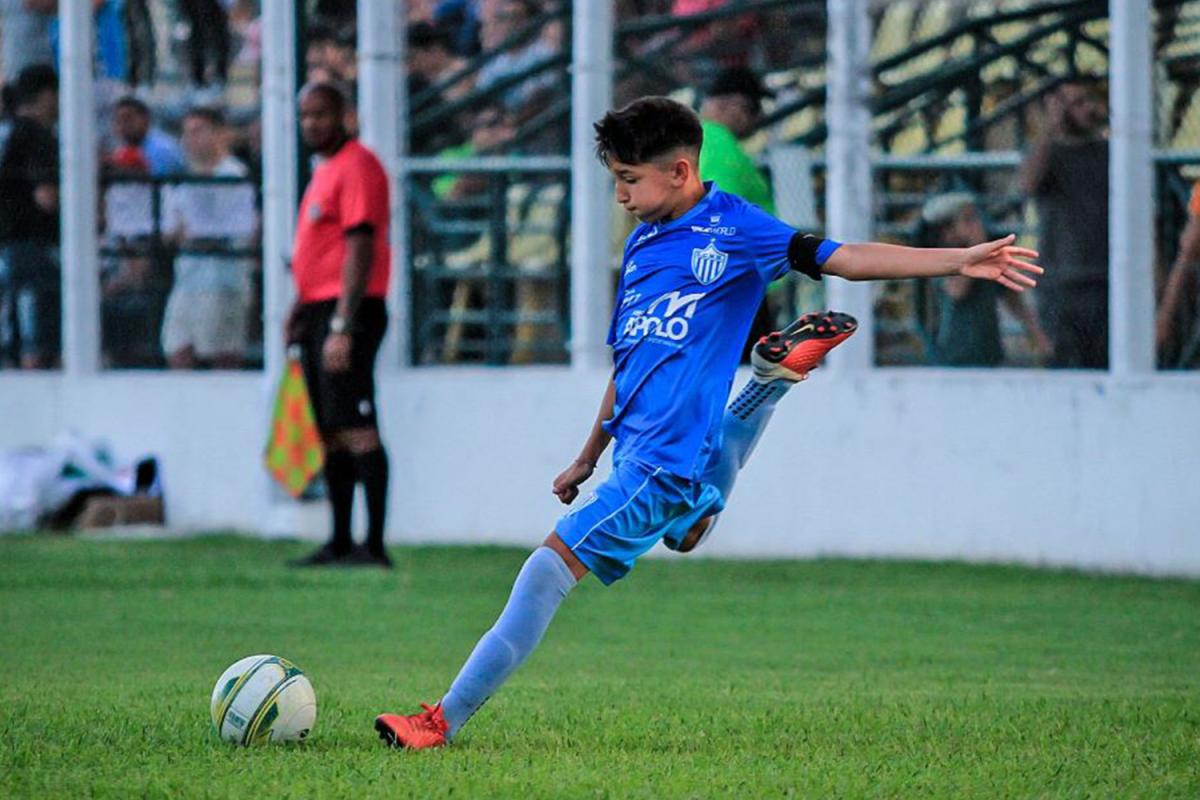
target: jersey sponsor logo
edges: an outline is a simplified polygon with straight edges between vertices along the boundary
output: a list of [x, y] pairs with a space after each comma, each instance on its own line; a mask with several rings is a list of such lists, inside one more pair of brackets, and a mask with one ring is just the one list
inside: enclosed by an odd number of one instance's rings
[[692, 252], [691, 265], [694, 276], [703, 285], [708, 285], [719, 279], [726, 269], [728, 259], [728, 255], [715, 247], [715, 241], [710, 241], [708, 245], [703, 248], [694, 248]]
[[697, 225], [693, 225], [689, 227], [693, 233], [699, 233], [711, 236], [732, 236], [736, 234], [738, 228], [729, 226], [711, 226], [707, 227]]
[[626, 267], [624, 271], [624, 275], [627, 276], [637, 271], [638, 267], [636, 263], [631, 260]]
[[686, 338], [689, 332], [689, 321], [694, 317], [699, 301], [708, 294], [703, 292], [697, 293], [683, 294], [677, 290], [660, 295], [646, 310], [634, 311], [624, 325], [624, 335], [640, 338], [651, 337], [677, 342]]

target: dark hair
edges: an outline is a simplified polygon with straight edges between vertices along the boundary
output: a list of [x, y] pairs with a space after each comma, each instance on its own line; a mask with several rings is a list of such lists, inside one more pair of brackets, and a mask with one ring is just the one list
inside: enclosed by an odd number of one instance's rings
[[320, 43], [332, 43], [336, 41], [337, 34], [333, 27], [327, 24], [317, 22], [309, 26], [306, 33], [305, 41], [306, 45], [310, 45]]
[[537, 16], [542, 10], [541, 3], [537, 0], [508, 0], [521, 7], [522, 11], [527, 18], [532, 18]]
[[325, 81], [317, 81], [305, 85], [300, 91], [299, 97], [301, 101], [309, 95], [319, 93], [328, 99], [333, 104], [335, 116], [342, 116], [351, 105], [354, 92], [352, 87], [337, 82]]
[[114, 109], [126, 108], [134, 110], [144, 116], [149, 117], [151, 113], [149, 107], [140, 99], [133, 95], [125, 95], [118, 99], [114, 104]]
[[218, 109], [212, 107], [202, 106], [197, 106], [188, 109], [183, 116], [183, 119], [194, 118], [202, 119], [214, 127], [223, 127], [226, 121], [223, 113]]
[[355, 49], [357, 45], [357, 30], [355, 25], [351, 24], [346, 24], [334, 29], [332, 41], [335, 46], [344, 48]]
[[699, 119], [692, 109], [667, 97], [654, 96], [641, 98], [618, 110], [609, 112], [598, 122], [594, 124], [597, 156], [606, 167], [612, 159], [630, 164], [645, 163], [679, 148], [695, 151], [697, 157], [702, 145], [703, 133]]
[[442, 27], [428, 22], [418, 22], [411, 26], [408, 33], [408, 45], [410, 49], [422, 49], [441, 48], [448, 51], [452, 50], [452, 39], [449, 31]]
[[27, 67], [20, 72], [16, 80], [14, 96], [17, 104], [22, 105], [35, 101], [44, 91], [58, 91], [59, 85], [58, 76], [53, 67], [47, 64], [36, 64]]

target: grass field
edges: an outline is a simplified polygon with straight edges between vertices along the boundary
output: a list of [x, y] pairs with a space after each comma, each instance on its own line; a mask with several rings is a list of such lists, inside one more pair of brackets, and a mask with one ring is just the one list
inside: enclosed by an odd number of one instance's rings
[[[0, 548], [0, 797], [523, 797], [882, 797], [1200, 797], [1200, 583], [923, 563], [649, 561], [611, 590], [590, 580], [568, 599], [538, 652], [447, 750], [412, 754], [383, 749], [370, 725], [375, 714], [436, 699], [501, 605], [525, 553], [504, 549], [403, 548], [394, 571], [291, 571], [281, 563], [306, 547], [225, 537], [169, 542], [100, 542], [75, 539], [4, 537]], [[259, 651], [285, 655], [309, 672], [321, 705], [312, 739], [301, 746], [240, 749], [218, 742], [210, 730], [207, 704], [212, 685], [225, 665]]]

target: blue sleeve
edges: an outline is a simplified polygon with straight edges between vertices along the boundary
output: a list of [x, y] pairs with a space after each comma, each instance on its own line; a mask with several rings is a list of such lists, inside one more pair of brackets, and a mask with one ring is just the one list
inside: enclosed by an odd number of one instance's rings
[[764, 282], [770, 283], [786, 275], [788, 271], [797, 271], [815, 280], [822, 280], [822, 267], [833, 253], [842, 245], [838, 242], [800, 233], [790, 226], [755, 206], [747, 205], [743, 225], [748, 244], [755, 257], [757, 269]]
[[783, 276], [789, 269], [788, 253], [790, 241], [796, 234], [795, 229], [756, 206], [746, 203], [740, 224], [749, 249], [754, 258], [756, 268], [764, 282], [769, 283]]

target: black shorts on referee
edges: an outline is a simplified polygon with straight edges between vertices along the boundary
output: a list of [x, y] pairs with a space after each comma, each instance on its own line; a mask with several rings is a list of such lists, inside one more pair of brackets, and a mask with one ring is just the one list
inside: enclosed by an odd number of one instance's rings
[[329, 333], [329, 326], [336, 309], [337, 300], [330, 300], [306, 304], [301, 307], [300, 327], [301, 363], [319, 429], [326, 433], [347, 429], [377, 427], [374, 372], [376, 357], [387, 327], [387, 312], [383, 298], [368, 297], [363, 299], [348, 331], [351, 336], [350, 369], [345, 372], [332, 373], [325, 370], [322, 354], [324, 343]]

